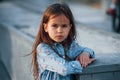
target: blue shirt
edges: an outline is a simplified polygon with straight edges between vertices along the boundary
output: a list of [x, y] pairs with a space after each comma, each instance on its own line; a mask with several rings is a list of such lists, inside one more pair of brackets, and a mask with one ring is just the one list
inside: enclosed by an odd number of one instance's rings
[[[59, 54], [59, 55], [48, 45], [44, 43], [40, 43], [37, 48], [37, 58], [39, 69], [40, 80], [74, 80], [72, 79], [73, 77], [72, 73], [73, 74], [78, 74], [82, 72], [82, 67], [79, 61], [76, 60], [76, 59], [82, 52], [86, 52], [90, 53], [90, 56], [93, 57], [94, 57], [94, 51], [86, 47], [84, 47], [80, 46], [77, 42], [73, 41], [69, 48], [69, 49], [66, 53], [66, 54], [70, 59], [71, 60], [67, 60], [64, 58], [65, 54], [64, 47], [63, 48], [62, 44], [58, 43], [54, 43], [52, 47], [54, 47], [54, 48]], [[60, 55], [64, 57], [62, 57], [58, 56]]]

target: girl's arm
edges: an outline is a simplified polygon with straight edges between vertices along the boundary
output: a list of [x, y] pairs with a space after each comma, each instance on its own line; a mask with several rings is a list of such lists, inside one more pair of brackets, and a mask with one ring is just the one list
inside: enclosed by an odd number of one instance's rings
[[80, 61], [75, 60], [77, 61], [67, 61], [64, 59], [60, 57], [53, 51], [51, 49], [47, 44], [41, 43], [37, 48], [37, 59], [40, 70], [41, 68], [44, 72], [44, 70], [49, 70], [55, 72], [56, 72], [61, 75], [65, 75], [77, 73], [81, 73], [82, 72], [82, 68], [79, 62]]
[[82, 66], [83, 67], [85, 67], [92, 62], [95, 61], [95, 57], [94, 52], [92, 49], [85, 47], [80, 46], [77, 42], [73, 41], [70, 47], [68, 54], [71, 58], [72, 59], [77, 59], [80, 63]]
[[94, 52], [92, 49], [85, 47], [81, 46], [75, 41], [73, 41], [67, 54], [68, 54], [71, 59], [75, 59], [82, 53], [88, 53], [90, 56], [90, 58], [94, 58], [95, 57]]

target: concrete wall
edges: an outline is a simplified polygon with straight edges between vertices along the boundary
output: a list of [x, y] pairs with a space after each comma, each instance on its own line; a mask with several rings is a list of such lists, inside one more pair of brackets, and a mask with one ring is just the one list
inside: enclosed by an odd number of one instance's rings
[[[9, 74], [11, 79], [7, 79], [8, 80], [33, 80], [32, 75], [31, 71], [30, 73], [31, 68], [30, 70], [31, 66], [31, 55], [27, 56], [24, 55], [30, 54], [32, 45], [32, 42], [27, 40], [28, 39], [23, 37], [26, 37], [21, 34], [23, 33], [16, 32], [18, 31], [12, 28], [8, 28], [12, 26], [7, 26], [7, 29], [5, 26], [1, 25], [0, 26], [0, 37], [1, 35], [0, 42], [0, 62], [1, 60], [7, 70], [8, 74]], [[3, 79], [1, 80], [6, 80], [7, 75], [2, 75], [4, 76], [0, 76]], [[4, 71], [3, 73], [5, 73]]]

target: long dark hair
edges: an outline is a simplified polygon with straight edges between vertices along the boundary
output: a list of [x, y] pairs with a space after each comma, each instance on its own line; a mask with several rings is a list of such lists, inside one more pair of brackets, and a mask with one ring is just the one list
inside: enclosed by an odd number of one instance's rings
[[43, 42], [49, 45], [52, 45], [54, 41], [50, 39], [50, 38], [46, 32], [45, 33], [44, 27], [44, 23], [45, 23], [47, 24], [50, 19], [50, 17], [54, 17], [58, 16], [62, 14], [66, 16], [69, 20], [71, 25], [72, 25], [68, 36], [66, 40], [65, 39], [64, 44], [66, 44], [70, 45], [72, 41], [76, 38], [76, 33], [74, 21], [73, 15], [69, 7], [67, 7], [69, 6], [63, 3], [56, 3], [51, 5], [45, 10], [45, 11], [43, 15], [39, 30], [37, 35], [35, 41], [33, 48], [32, 55], [33, 55], [32, 60], [33, 68], [33, 72], [34, 80], [38, 80], [39, 78], [38, 67], [37, 58], [37, 54], [36, 49], [38, 45], [42, 42]]

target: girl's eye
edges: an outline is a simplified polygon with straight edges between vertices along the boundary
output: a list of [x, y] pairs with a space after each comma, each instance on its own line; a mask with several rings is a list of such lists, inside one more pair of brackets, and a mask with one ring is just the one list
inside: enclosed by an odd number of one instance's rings
[[65, 24], [63, 24], [62, 27], [65, 28], [68, 26]]
[[57, 28], [59, 26], [56, 24], [54, 24], [51, 26]]

